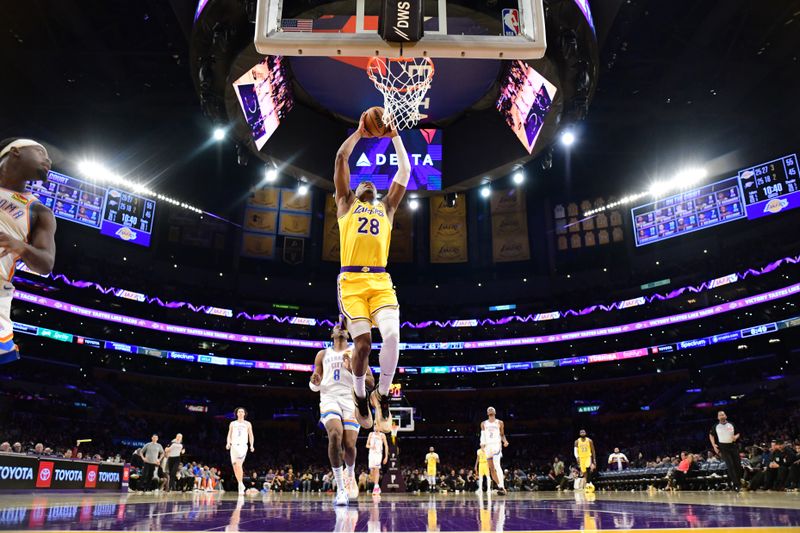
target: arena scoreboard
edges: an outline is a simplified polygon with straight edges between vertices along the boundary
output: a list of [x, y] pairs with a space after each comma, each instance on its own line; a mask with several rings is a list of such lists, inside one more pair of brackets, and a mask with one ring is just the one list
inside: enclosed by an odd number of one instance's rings
[[720, 181], [664, 198], [654, 202], [631, 209], [636, 246], [640, 246], [682, 235], [745, 217], [741, 192], [737, 176]]
[[800, 207], [800, 191], [798, 187], [798, 159], [796, 154], [792, 154], [754, 167], [741, 170], [738, 176], [744, 196], [746, 212], [748, 219], [753, 219], [775, 214], [790, 209]]
[[50, 170], [47, 181], [31, 182], [27, 187], [44, 205], [51, 209], [56, 217], [97, 229], [103, 235], [143, 246], [150, 246], [155, 210], [155, 201], [112, 187], [104, 187]]
[[735, 176], [632, 208], [631, 213], [636, 246], [655, 243], [673, 237], [744, 218], [752, 220], [800, 207], [800, 185], [797, 180], [800, 170], [796, 153], [741, 170]]

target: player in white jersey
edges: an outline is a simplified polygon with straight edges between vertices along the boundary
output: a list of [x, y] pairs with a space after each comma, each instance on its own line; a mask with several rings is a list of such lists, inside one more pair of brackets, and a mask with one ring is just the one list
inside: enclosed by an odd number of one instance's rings
[[226, 449], [230, 451], [231, 461], [235, 476], [238, 482], [238, 490], [239, 494], [245, 494], [245, 486], [243, 482], [243, 465], [248, 449], [248, 439], [250, 444], [249, 448], [250, 452], [254, 452], [254, 437], [251, 423], [245, 420], [247, 413], [243, 407], [237, 407], [234, 412], [237, 419], [230, 423], [227, 438]]
[[[356, 442], [360, 428], [355, 416], [355, 407], [352, 397], [353, 376], [351, 371], [350, 360], [352, 349], [348, 342], [348, 332], [341, 324], [337, 324], [332, 331], [333, 346], [317, 353], [315, 360], [315, 368], [309, 383], [311, 390], [320, 393], [320, 404], [321, 422], [325, 426], [329, 440], [328, 453], [337, 486], [337, 492], [334, 498], [334, 505], [347, 505], [350, 498], [354, 499], [358, 497], [358, 484], [355, 478]], [[374, 378], [368, 368], [366, 379], [369, 387], [374, 386]], [[347, 470], [345, 474], [342, 464], [343, 457]]]
[[388, 444], [385, 434], [381, 432], [378, 426], [374, 424], [373, 431], [368, 437], [366, 446], [369, 450], [368, 459], [368, 464], [373, 483], [373, 495], [380, 495], [381, 491], [380, 484], [380, 474], [381, 464], [385, 465], [388, 460]]
[[487, 408], [487, 420], [481, 423], [480, 444], [485, 446], [485, 450], [490, 470], [491, 475], [498, 487], [498, 494], [504, 495], [506, 492], [504, 485], [504, 474], [501, 464], [502, 452], [502, 448], [508, 446], [508, 442], [505, 436], [504, 429], [504, 423], [500, 420], [496, 418], [496, 410], [492, 407]]
[[11, 281], [18, 260], [22, 260], [29, 269], [40, 274], [50, 274], [55, 260], [55, 240], [56, 222], [52, 211], [42, 204], [26, 187], [28, 181], [46, 181], [51, 165], [47, 150], [39, 143], [30, 139], [11, 138], [0, 141], [0, 278], [0, 364], [17, 360], [20, 356], [13, 340], [13, 328], [10, 316], [14, 287]]

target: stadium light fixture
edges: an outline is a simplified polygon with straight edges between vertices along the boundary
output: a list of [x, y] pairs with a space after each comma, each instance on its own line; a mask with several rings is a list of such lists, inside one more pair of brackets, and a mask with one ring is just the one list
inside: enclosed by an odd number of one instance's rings
[[414, 197], [409, 200], [409, 208], [412, 210], [416, 210], [419, 206], [419, 202], [417, 198]]
[[513, 183], [517, 185], [521, 185], [525, 180], [525, 175], [523, 171], [519, 170], [512, 175]]
[[121, 187], [131, 192], [145, 196], [156, 198], [156, 199], [203, 215], [204, 211], [191, 205], [159, 193], [141, 184], [122, 177], [114, 173], [103, 165], [94, 161], [85, 160], [78, 163], [78, 170], [86, 178], [94, 182], [111, 184]]
[[218, 142], [223, 140], [225, 138], [226, 134], [225, 130], [220, 127], [218, 127], [214, 129], [213, 134], [213, 139]]
[[569, 129], [564, 131], [561, 135], [561, 142], [565, 147], [569, 147], [573, 145], [576, 139], [575, 134]]
[[481, 187], [480, 192], [481, 197], [486, 198], [488, 198], [491, 194], [491, 186], [487, 183]]
[[269, 166], [265, 169], [264, 181], [268, 183], [273, 183], [277, 180], [278, 176], [278, 172], [276, 168]]
[[307, 183], [301, 181], [298, 186], [298, 187], [297, 191], [299, 195], [303, 196], [307, 194], [309, 190], [309, 187]]

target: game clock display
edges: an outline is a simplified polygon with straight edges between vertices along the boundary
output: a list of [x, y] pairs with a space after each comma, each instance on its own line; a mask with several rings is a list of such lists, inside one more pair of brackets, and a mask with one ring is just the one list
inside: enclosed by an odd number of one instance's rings
[[104, 187], [66, 175], [50, 171], [46, 182], [39, 181], [30, 183], [27, 188], [46, 206], [51, 209], [56, 217], [97, 229], [104, 235], [143, 246], [149, 246], [154, 218], [155, 208], [155, 201], [144, 198], [119, 189]]
[[739, 179], [744, 196], [747, 218], [752, 219], [759, 218], [795, 208], [800, 207], [800, 192], [798, 188], [798, 159], [796, 153], [775, 160], [739, 171]]

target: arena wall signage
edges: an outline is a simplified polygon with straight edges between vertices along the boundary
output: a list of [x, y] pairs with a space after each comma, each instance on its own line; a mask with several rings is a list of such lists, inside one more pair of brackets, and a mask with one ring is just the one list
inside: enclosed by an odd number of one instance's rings
[[[665, 301], [679, 297], [686, 293], [700, 293], [724, 285], [738, 282], [752, 276], [761, 276], [772, 272], [781, 266], [800, 262], [800, 255], [784, 257], [758, 268], [751, 268], [697, 284], [677, 288], [665, 294], [655, 293], [623, 301], [594, 305], [581, 309], [572, 309], [523, 315], [511, 315], [495, 318], [446, 320], [442, 321], [434, 320], [415, 322], [403, 321], [401, 328], [423, 329], [433, 327], [466, 327], [504, 325], [512, 321], [525, 323], [560, 319], [572, 316], [583, 316], [598, 311], [610, 312], [659, 301]], [[140, 301], [172, 309], [177, 308], [184, 308], [194, 312], [227, 316], [229, 311], [233, 315], [233, 310], [202, 305], [198, 306], [188, 302], [172, 301], [163, 301], [158, 297], [143, 295], [146, 299], [130, 298], [122, 295], [140, 294], [112, 287], [107, 288], [91, 281], [72, 280], [62, 274], [45, 275], [75, 288], [94, 288], [103, 293]], [[250, 314], [243, 311], [236, 314], [236, 318], [256, 321], [271, 320], [282, 323], [305, 326], [324, 326], [333, 327], [333, 322], [323, 318], [318, 319], [270, 314]], [[670, 284], [671, 280], [667, 279], [640, 286], [644, 290]], [[299, 311], [300, 307], [273, 303], [274, 308]], [[517, 305], [489, 307], [489, 311], [513, 310]], [[21, 260], [17, 265], [17, 270], [34, 274]], [[23, 282], [27, 279], [15, 276], [13, 282]], [[338, 261], [338, 246], [334, 260]], [[338, 229], [334, 241], [338, 243]], [[336, 221], [334, 211], [334, 227]]]
[[14, 454], [0, 454], [0, 490], [47, 490], [51, 489], [94, 490], [127, 490], [129, 478], [129, 465], [64, 460], [55, 458], [30, 456]]

